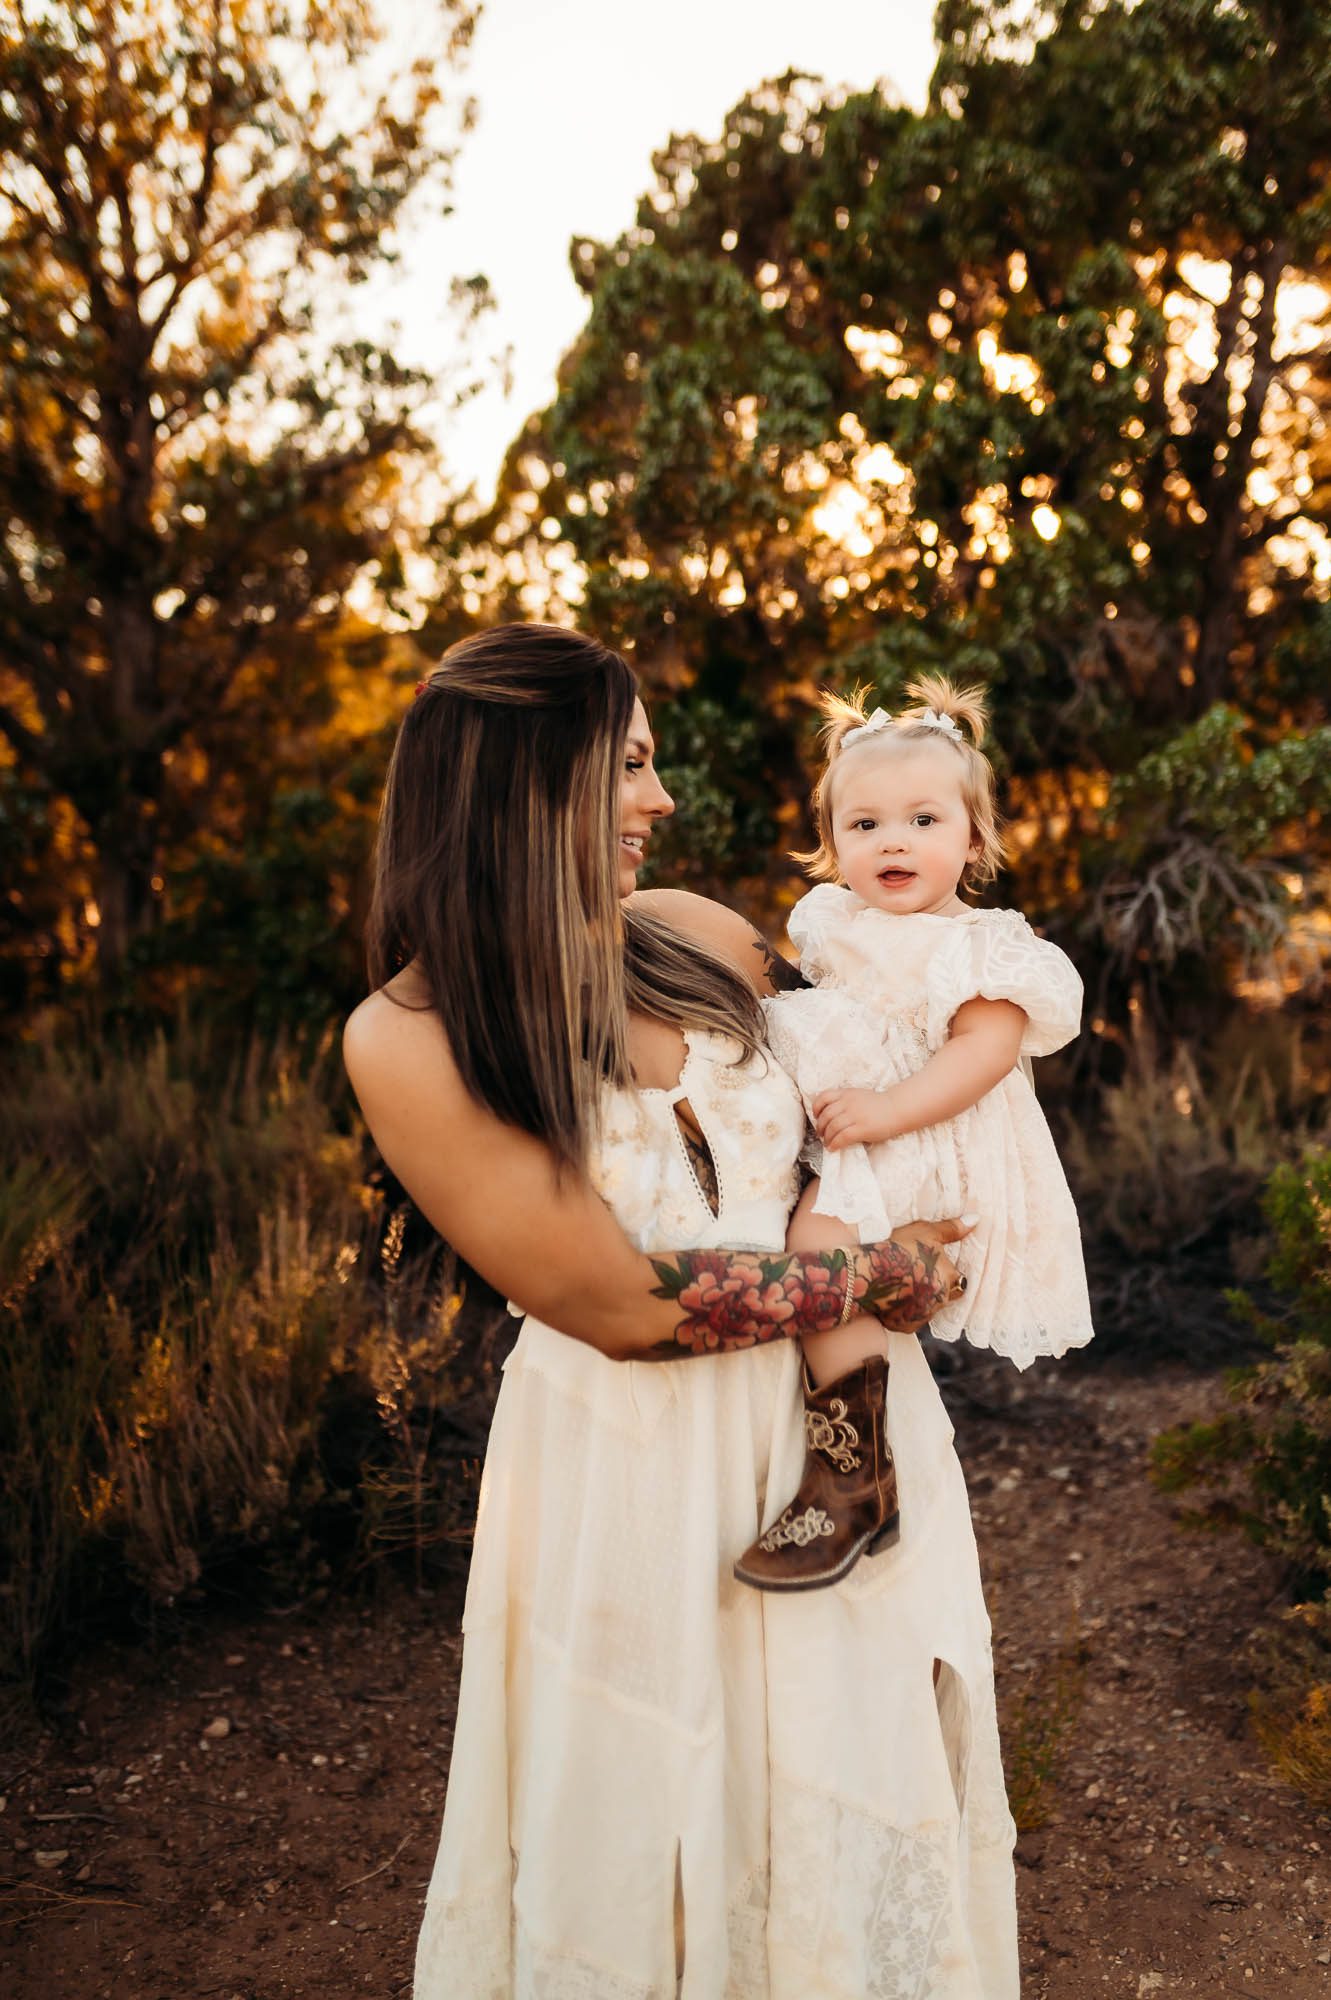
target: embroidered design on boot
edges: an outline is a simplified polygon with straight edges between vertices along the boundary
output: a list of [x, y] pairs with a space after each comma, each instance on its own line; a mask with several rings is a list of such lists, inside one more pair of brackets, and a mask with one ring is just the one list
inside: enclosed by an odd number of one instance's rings
[[758, 1546], [769, 1553], [788, 1545], [805, 1546], [819, 1537], [827, 1537], [835, 1534], [835, 1525], [830, 1516], [821, 1509], [811, 1506], [801, 1514], [793, 1516], [789, 1507], [760, 1539]]
[[806, 1375], [805, 1462], [799, 1489], [775, 1521], [744, 1553], [734, 1567], [736, 1578], [758, 1589], [788, 1591], [820, 1588], [840, 1580], [866, 1552], [873, 1553], [897, 1539], [899, 1523], [895, 1467], [886, 1436], [885, 1419], [888, 1364], [877, 1355], [832, 1384], [814, 1390]]

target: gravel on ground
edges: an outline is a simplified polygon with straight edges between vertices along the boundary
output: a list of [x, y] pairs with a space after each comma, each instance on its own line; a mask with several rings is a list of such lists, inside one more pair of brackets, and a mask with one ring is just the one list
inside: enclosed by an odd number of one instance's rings
[[[1279, 1576], [1244, 1541], [1185, 1532], [1145, 1475], [1150, 1437], [1169, 1424], [1217, 1408], [1223, 1392], [1218, 1376], [1070, 1359], [1023, 1375], [969, 1370], [951, 1394], [986, 1573], [1010, 1781], [1022, 1807], [1018, 1876], [1026, 2000], [1136, 2000], [1168, 1995], [1245, 1996], [1245, 2000], [1326, 2000], [1331, 1993], [1331, 1820], [1272, 1776], [1248, 1726], [1245, 1642], [1279, 1600]], [[102, 1645], [78, 1660], [60, 1708], [5, 1747], [0, 1765], [0, 1978], [12, 2000], [337, 2000], [409, 1994], [414, 1940], [440, 1822], [459, 1666], [459, 1574], [423, 1593], [388, 1579], [363, 1603], [344, 1599], [286, 1616], [241, 1610], [203, 1612], [156, 1645]]]

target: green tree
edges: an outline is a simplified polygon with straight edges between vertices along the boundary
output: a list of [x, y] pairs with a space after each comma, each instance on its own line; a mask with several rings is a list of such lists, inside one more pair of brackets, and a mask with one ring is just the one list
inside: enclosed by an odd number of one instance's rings
[[[171, 871], [208, 865], [208, 836], [252, 837], [270, 808], [267, 796], [333, 714], [327, 673], [358, 577], [378, 625], [399, 625], [411, 479], [432, 457], [417, 411], [436, 381], [398, 363], [387, 346], [337, 330], [342, 295], [389, 259], [411, 195], [446, 192], [463, 104], [443, 100], [475, 22], [466, 0], [432, 0], [422, 10], [411, 67], [389, 75], [371, 0], [0, 0], [0, 625], [0, 829], [39, 823], [67, 879], [58, 936], [32, 882], [18, 880], [5, 912], [31, 954], [76, 956], [92, 942], [108, 989], [171, 921]], [[485, 302], [480, 280], [454, 288], [463, 317]], [[377, 656], [361, 620], [360, 657]]]
[[[633, 647], [651, 685], [729, 701], [742, 724], [768, 733], [778, 812], [790, 819], [808, 698], [822, 678], [871, 680], [890, 704], [912, 670], [938, 665], [991, 683], [1016, 847], [1016, 894], [1039, 914], [1081, 924], [1113, 976], [1136, 984], [1152, 961], [1199, 996], [1222, 968], [1285, 930], [1297, 879], [1327, 863], [1321, 815], [1331, 803], [1324, 693], [1331, 670], [1331, 335], [1327, 299], [1331, 174], [1322, 109], [1331, 86], [1331, 16], [1313, 0], [1167, 0], [1031, 7], [946, 0], [937, 13], [939, 61], [922, 114], [872, 90], [837, 101], [795, 74], [761, 87], [733, 110], [716, 140], [676, 136], [654, 159], [656, 183], [620, 242], [573, 246], [591, 308], [586, 332], [564, 361], [557, 398], [514, 447], [495, 524], [513, 545], [569, 546], [585, 570], [586, 616]], [[1224, 783], [1212, 793], [1204, 759], [1223, 741]]]

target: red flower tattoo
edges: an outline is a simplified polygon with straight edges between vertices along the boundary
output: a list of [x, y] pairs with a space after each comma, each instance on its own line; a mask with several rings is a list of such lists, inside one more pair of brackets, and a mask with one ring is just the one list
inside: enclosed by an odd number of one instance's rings
[[908, 1329], [920, 1326], [949, 1297], [938, 1267], [941, 1251], [934, 1245], [918, 1242], [909, 1247], [890, 1239], [848, 1251], [837, 1249], [806, 1255], [698, 1249], [680, 1253], [674, 1260], [652, 1259], [660, 1283], [652, 1295], [677, 1302], [682, 1314], [671, 1340], [660, 1343], [643, 1357], [660, 1359], [741, 1350], [775, 1338], [826, 1331], [841, 1323], [849, 1285], [853, 1308], [873, 1314], [885, 1325]]
[[839, 1250], [804, 1256], [701, 1250], [681, 1253], [675, 1261], [652, 1260], [661, 1283], [653, 1294], [677, 1301], [684, 1316], [663, 1353], [734, 1351], [777, 1337], [825, 1330], [838, 1324], [846, 1297], [847, 1257]]
[[852, 1281], [857, 1306], [879, 1318], [884, 1324], [906, 1326], [923, 1324], [948, 1299], [948, 1287], [937, 1270], [941, 1252], [937, 1246], [918, 1242], [912, 1251], [890, 1239], [862, 1247], [860, 1254], [865, 1269]]
[[703, 1253], [692, 1279], [683, 1284], [675, 1296], [686, 1318], [681, 1323], [681, 1334], [687, 1328], [686, 1343], [694, 1351], [715, 1351], [754, 1344], [759, 1339], [777, 1335], [796, 1311], [778, 1283], [769, 1278], [759, 1258]]

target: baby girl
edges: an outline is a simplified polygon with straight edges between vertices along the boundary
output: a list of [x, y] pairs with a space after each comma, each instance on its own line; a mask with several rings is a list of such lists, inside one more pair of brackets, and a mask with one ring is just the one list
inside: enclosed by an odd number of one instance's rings
[[[813, 1212], [831, 1218], [829, 1241], [881, 1239], [906, 1220], [974, 1215], [975, 1230], [956, 1250], [966, 1290], [931, 1322], [935, 1335], [994, 1349], [1021, 1367], [1089, 1341], [1092, 1331], [1077, 1215], [1046, 1123], [1031, 1087], [1028, 1058], [1057, 1050], [1079, 1030], [1082, 983], [1068, 959], [1014, 911], [972, 907], [958, 894], [993, 879], [1001, 860], [992, 769], [981, 748], [987, 720], [983, 691], [930, 676], [906, 689], [917, 704], [894, 718], [853, 701], [824, 696], [826, 764], [812, 801], [820, 845], [800, 859], [820, 882], [794, 907], [788, 928], [811, 986], [766, 1001], [770, 1044], [801, 1089], [818, 1140], [810, 1155], [822, 1178]], [[807, 1464], [798, 1494], [735, 1567], [739, 1578], [764, 1589], [806, 1589], [837, 1581], [866, 1552], [888, 1545], [898, 1528], [895, 1472], [883, 1430], [887, 1337], [869, 1321], [805, 1340]]]

